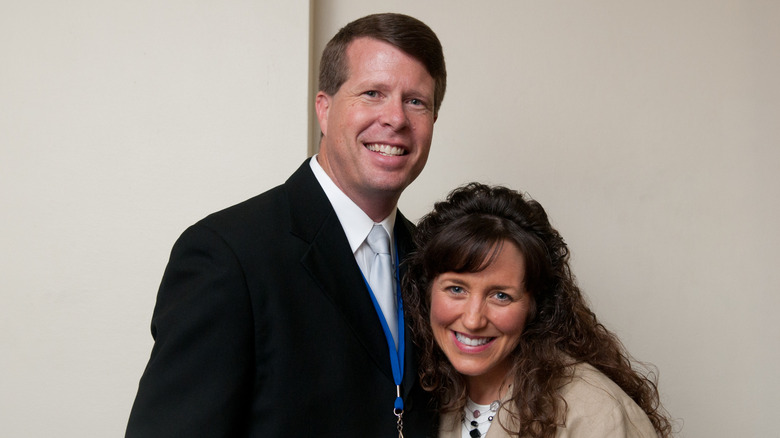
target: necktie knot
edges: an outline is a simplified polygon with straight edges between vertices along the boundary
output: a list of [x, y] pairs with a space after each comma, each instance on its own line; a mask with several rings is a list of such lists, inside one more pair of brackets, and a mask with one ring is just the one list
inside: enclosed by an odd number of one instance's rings
[[377, 254], [390, 254], [390, 247], [389, 236], [385, 230], [381, 225], [374, 225], [366, 240], [372, 251]]

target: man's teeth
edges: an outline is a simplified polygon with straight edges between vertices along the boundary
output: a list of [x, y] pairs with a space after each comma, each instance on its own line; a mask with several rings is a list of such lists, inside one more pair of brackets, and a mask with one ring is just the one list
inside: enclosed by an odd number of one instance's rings
[[391, 156], [398, 156], [403, 155], [404, 151], [402, 148], [394, 146], [382, 144], [366, 144], [366, 147], [371, 151], [380, 153], [384, 155]]
[[460, 333], [456, 332], [455, 335], [457, 340], [462, 343], [471, 346], [480, 346], [485, 344], [489, 342], [492, 338], [483, 337], [477, 338], [470, 338]]

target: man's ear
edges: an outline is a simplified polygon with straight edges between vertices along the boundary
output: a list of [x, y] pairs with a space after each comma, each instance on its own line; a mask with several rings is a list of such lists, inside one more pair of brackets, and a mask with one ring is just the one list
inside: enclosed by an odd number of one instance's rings
[[321, 131], [322, 135], [327, 135], [327, 127], [329, 110], [331, 102], [332, 97], [328, 95], [323, 91], [319, 91], [316, 96], [315, 103], [315, 108]]

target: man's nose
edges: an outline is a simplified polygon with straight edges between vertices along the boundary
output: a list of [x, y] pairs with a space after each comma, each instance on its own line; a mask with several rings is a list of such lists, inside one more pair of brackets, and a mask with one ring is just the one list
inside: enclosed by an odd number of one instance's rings
[[380, 115], [380, 122], [384, 125], [389, 126], [397, 130], [398, 130], [404, 127], [408, 124], [408, 119], [403, 100], [399, 98], [389, 98], [382, 107]]

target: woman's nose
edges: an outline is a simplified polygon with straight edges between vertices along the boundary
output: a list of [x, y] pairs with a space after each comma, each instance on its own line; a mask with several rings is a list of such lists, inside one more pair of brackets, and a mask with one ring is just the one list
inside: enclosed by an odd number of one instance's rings
[[462, 319], [464, 327], [469, 330], [476, 331], [485, 327], [487, 320], [485, 313], [485, 303], [481, 300], [475, 297], [470, 297], [467, 302]]

